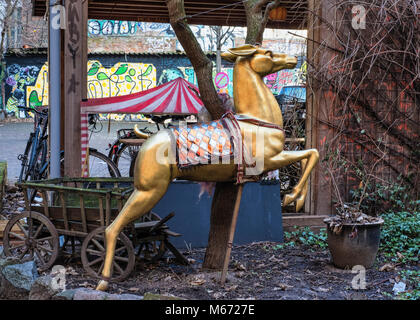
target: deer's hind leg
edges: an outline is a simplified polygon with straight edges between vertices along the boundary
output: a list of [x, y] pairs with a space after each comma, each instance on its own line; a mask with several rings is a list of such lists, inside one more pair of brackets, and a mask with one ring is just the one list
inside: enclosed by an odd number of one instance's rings
[[270, 167], [273, 166], [277, 169], [281, 168], [301, 160], [303, 171], [301, 177], [296, 186], [293, 188], [291, 193], [285, 196], [283, 202], [283, 206], [286, 206], [295, 201], [296, 201], [296, 211], [298, 211], [303, 207], [304, 201], [308, 188], [308, 179], [311, 172], [315, 165], [318, 161], [319, 157], [318, 151], [315, 149], [308, 149], [310, 150], [288, 151], [282, 151], [281, 153], [270, 159]]

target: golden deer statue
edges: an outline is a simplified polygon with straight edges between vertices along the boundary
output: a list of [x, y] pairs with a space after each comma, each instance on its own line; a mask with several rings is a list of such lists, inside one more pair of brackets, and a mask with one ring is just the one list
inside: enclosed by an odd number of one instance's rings
[[[263, 82], [263, 77], [283, 69], [293, 69], [297, 63], [296, 57], [273, 53], [272, 51], [249, 45], [244, 45], [237, 48], [233, 48], [222, 54], [223, 58], [234, 63], [234, 102], [237, 120], [243, 140], [245, 150], [251, 150], [254, 160], [263, 164], [262, 173], [278, 169], [299, 161], [303, 164], [301, 178], [290, 194], [286, 195], [283, 202], [284, 206], [296, 201], [296, 210], [300, 209], [303, 205], [307, 191], [308, 179], [319, 157], [317, 150], [313, 149], [297, 151], [284, 151], [285, 137], [281, 110], [271, 91]], [[196, 166], [193, 170], [184, 170], [171, 160], [174, 156], [174, 139], [171, 129], [159, 131], [148, 138], [141, 148], [137, 157], [134, 172], [134, 190], [130, 197], [115, 220], [105, 230], [106, 246], [106, 253], [104, 266], [102, 272], [102, 279], [97, 286], [97, 290], [107, 290], [112, 271], [115, 247], [118, 236], [125, 226], [150, 211], [165, 194], [172, 180], [176, 178], [195, 181], [234, 181], [238, 171], [238, 167], [234, 161]], [[254, 152], [258, 148], [258, 144], [263, 145], [263, 152]], [[158, 154], [162, 154], [162, 150], [166, 150], [163, 159], [159, 159]], [[245, 139], [246, 135], [253, 139]]]

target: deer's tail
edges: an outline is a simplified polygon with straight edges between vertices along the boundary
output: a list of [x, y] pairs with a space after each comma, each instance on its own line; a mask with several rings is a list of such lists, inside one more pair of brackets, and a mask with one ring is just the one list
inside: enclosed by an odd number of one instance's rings
[[137, 127], [137, 124], [135, 124], [134, 128], [134, 132], [136, 135], [138, 137], [142, 139], [147, 139], [151, 136], [150, 135], [143, 132]]

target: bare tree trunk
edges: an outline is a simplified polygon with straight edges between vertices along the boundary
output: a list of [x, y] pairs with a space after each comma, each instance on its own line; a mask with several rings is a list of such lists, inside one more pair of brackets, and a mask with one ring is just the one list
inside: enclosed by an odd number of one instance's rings
[[[225, 112], [213, 84], [212, 73], [212, 63], [205, 55], [186, 21], [186, 17], [183, 0], [166, 0], [170, 18], [171, 25], [193, 66], [197, 77], [201, 98], [206, 108], [215, 120]], [[230, 228], [233, 217], [233, 211], [238, 189], [238, 186], [233, 183], [227, 182], [225, 183], [217, 183], [213, 198], [210, 222], [210, 227], [207, 250], [203, 264], [203, 268], [212, 269], [222, 269], [227, 248]], [[262, 10], [263, 5], [270, 1], [262, 0], [249, 0], [250, 6], [245, 6], [247, 11], [248, 27], [247, 43], [254, 44], [258, 42], [262, 42], [262, 36], [267, 20], [266, 18], [267, 14], [263, 15]]]
[[[208, 245], [203, 264], [203, 268], [208, 269], [213, 269], [222, 270], [228, 243], [230, 228], [233, 218], [233, 213], [239, 186], [230, 181], [225, 183], [217, 183], [213, 198], [211, 213]], [[258, 9], [255, 4], [256, 2], [261, 3], [261, 1], [250, 0], [244, 3], [247, 14], [247, 32], [246, 43], [253, 44], [262, 43], [263, 34], [267, 20], [263, 21], [262, 6]], [[265, 16], [268, 16], [267, 11]]]
[[224, 109], [215, 89], [213, 84], [212, 73], [213, 66], [211, 60], [205, 55], [193, 33], [187, 23], [183, 0], [165, 0], [168, 8], [171, 26], [190, 60], [196, 74], [201, 98], [206, 108], [214, 119], [220, 118], [224, 113]]
[[[262, 0], [249, 0], [243, 3], [246, 11], [247, 25], [247, 34], [245, 42], [252, 45], [259, 44], [261, 45], [263, 40], [263, 34], [267, 23], [270, 10], [278, 5], [280, 1]], [[266, 5], [265, 11], [262, 9]]]

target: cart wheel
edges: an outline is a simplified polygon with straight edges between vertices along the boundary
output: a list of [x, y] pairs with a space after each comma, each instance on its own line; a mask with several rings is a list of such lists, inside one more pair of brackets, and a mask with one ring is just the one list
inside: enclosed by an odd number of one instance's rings
[[[97, 278], [101, 278], [101, 273], [104, 265], [106, 252], [105, 237], [105, 231], [106, 227], [99, 227], [87, 235], [87, 236], [83, 242], [81, 253], [82, 262], [85, 270], [90, 276]], [[131, 242], [124, 233], [120, 233], [117, 239], [111, 281], [121, 281], [129, 275], [133, 269], [135, 264], [135, 259], [134, 250]]]
[[48, 218], [38, 212], [28, 211], [20, 214], [12, 218], [8, 223], [4, 231], [4, 237], [3, 241], [4, 251], [7, 256], [16, 258], [23, 262], [35, 259], [39, 271], [44, 271], [48, 269], [54, 264], [59, 252], [59, 243], [57, 230]]

